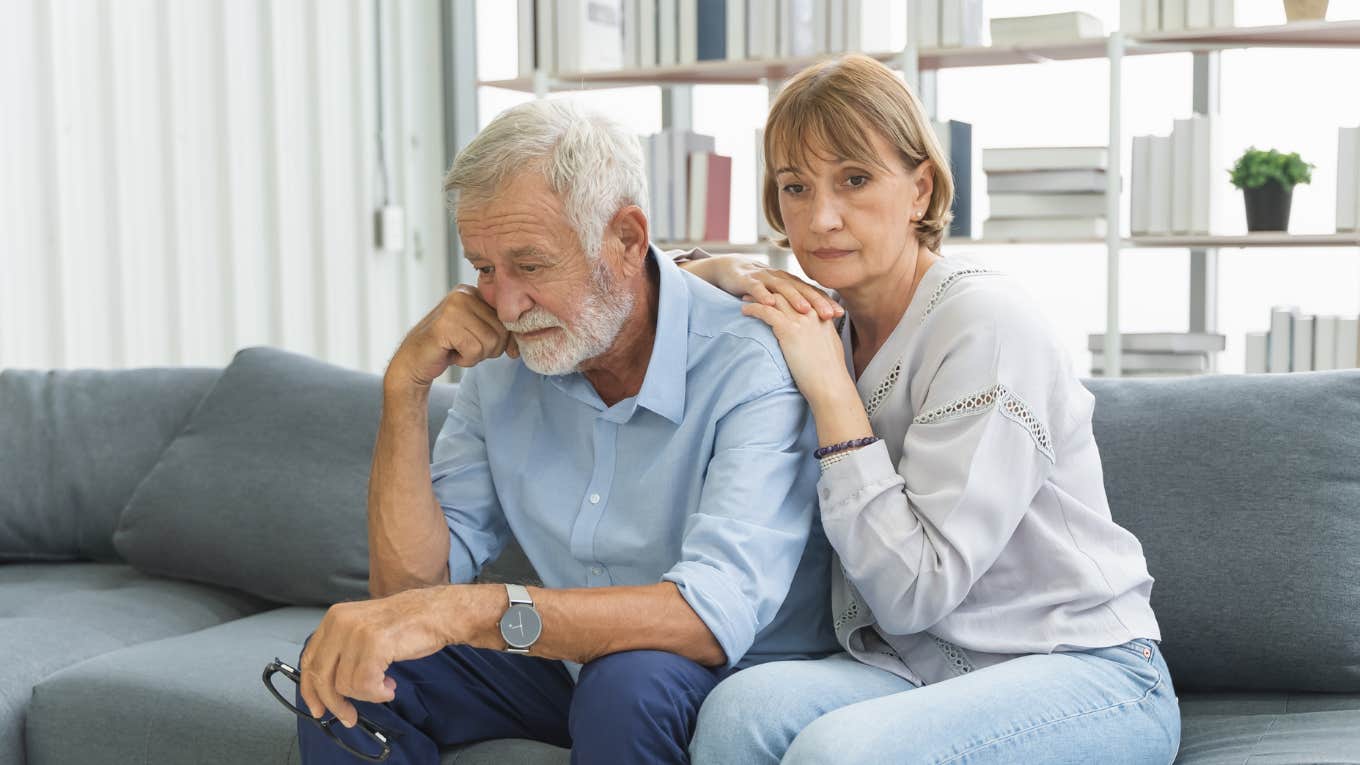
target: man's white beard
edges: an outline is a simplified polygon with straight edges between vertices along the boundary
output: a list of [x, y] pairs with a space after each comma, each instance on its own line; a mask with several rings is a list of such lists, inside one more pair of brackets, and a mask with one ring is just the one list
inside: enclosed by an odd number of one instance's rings
[[[573, 328], [542, 307], [536, 305], [517, 320], [504, 325], [515, 334], [520, 356], [529, 369], [542, 375], [563, 375], [577, 371], [582, 363], [603, 354], [612, 346], [633, 308], [635, 296], [628, 290], [616, 290], [603, 262], [597, 262], [592, 277], [592, 287], [582, 304]], [[561, 327], [561, 337], [554, 334], [542, 339], [526, 339], [522, 334], [551, 327]]]

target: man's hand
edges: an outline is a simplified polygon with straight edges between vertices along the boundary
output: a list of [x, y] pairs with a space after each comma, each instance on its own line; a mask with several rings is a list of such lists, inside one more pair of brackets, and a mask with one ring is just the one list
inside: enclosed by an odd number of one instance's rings
[[497, 357], [504, 353], [517, 357], [517, 348], [513, 337], [500, 321], [494, 309], [483, 298], [477, 288], [467, 285], [458, 285], [407, 334], [388, 367], [388, 378], [428, 387], [450, 366], [472, 367], [484, 360]]
[[320, 719], [328, 709], [348, 728], [357, 723], [357, 711], [349, 699], [385, 703], [395, 698], [396, 682], [384, 674], [392, 662], [422, 658], [435, 653], [453, 641], [444, 635], [440, 599], [445, 586], [408, 590], [382, 599], [336, 604], [329, 609], [307, 645], [300, 661], [302, 697], [312, 715]]

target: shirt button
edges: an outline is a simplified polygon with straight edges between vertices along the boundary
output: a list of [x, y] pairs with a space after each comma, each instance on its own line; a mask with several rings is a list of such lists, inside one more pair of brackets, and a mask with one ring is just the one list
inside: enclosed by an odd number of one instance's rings
[[590, 495], [589, 500], [591, 504], [598, 504], [600, 501], [600, 495], [597, 493]]
[[598, 576], [602, 574], [602, 570], [601, 567], [596, 566], [591, 568], [591, 574]]

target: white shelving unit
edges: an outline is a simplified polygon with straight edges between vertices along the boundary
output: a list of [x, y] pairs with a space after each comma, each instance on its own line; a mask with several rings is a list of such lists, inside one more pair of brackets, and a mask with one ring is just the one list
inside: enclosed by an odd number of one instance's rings
[[[934, 72], [952, 68], [1036, 64], [1044, 62], [1107, 58], [1109, 65], [1109, 103], [1108, 167], [1118, 171], [1125, 142], [1122, 127], [1123, 61], [1126, 57], [1172, 53], [1194, 53], [1194, 111], [1206, 114], [1217, 113], [1218, 51], [1254, 47], [1360, 49], [1360, 21], [1327, 22], [1323, 21], [1270, 26], [1220, 28], [1127, 36], [1117, 31], [1106, 37], [1038, 45], [904, 50], [870, 55], [904, 72], [933, 113]], [[1152, 248], [1189, 249], [1191, 256], [1190, 331], [1212, 331], [1216, 328], [1217, 256], [1221, 249], [1316, 247], [1360, 248], [1360, 234], [1291, 235], [1286, 233], [1196, 236], [1122, 236], [1121, 173], [1107, 172], [1107, 236], [1103, 239], [1059, 240], [1008, 240], [946, 239], [947, 246], [1079, 245], [1105, 244], [1107, 251], [1107, 312], [1104, 355], [1116, 376], [1121, 366], [1119, 337], [1120, 263], [1122, 251]], [[780, 82], [824, 56], [791, 59], [702, 62], [693, 65], [582, 73], [536, 74], [532, 77], [480, 81], [470, 72], [454, 72], [466, 87], [495, 87], [537, 93], [654, 85], [663, 85], [663, 120], [668, 128], [688, 126], [688, 86], [703, 84], [767, 84], [773, 96]], [[715, 252], [763, 253], [776, 263], [788, 254], [770, 244], [666, 243], [667, 247], [700, 246]]]

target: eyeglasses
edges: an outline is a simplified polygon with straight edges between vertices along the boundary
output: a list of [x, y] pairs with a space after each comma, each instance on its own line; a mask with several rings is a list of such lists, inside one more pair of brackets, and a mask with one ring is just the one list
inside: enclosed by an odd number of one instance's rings
[[296, 684], [300, 684], [300, 671], [275, 657], [266, 667], [262, 675], [263, 682], [274, 697], [294, 714], [317, 725], [336, 743], [350, 753], [370, 762], [381, 762], [387, 760], [391, 753], [390, 738], [395, 736], [363, 716], [358, 716], [356, 728], [363, 732], [362, 743], [352, 746], [337, 735], [332, 726], [344, 727], [334, 715], [329, 719], [317, 719], [306, 711], [298, 708], [290, 699], [296, 694], [282, 694], [274, 684], [273, 675], [280, 674]]

